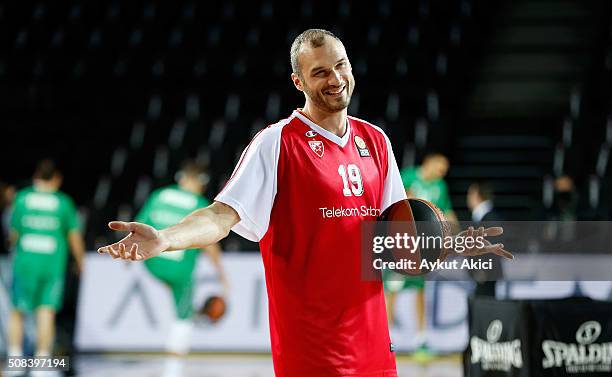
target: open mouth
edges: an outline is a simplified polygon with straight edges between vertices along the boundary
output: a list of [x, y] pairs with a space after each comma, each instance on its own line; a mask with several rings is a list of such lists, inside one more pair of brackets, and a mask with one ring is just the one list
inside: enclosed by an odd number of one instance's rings
[[342, 95], [346, 87], [346, 85], [344, 85], [341, 87], [336, 89], [330, 90], [325, 91], [324, 94], [329, 96], [336, 97]]

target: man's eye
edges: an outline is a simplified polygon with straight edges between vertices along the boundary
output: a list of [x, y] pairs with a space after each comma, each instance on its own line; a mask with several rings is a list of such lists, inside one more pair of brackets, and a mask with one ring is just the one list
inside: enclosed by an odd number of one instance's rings
[[320, 77], [322, 77], [323, 76], [325, 72], [323, 71], [319, 71], [315, 73], [315, 76]]

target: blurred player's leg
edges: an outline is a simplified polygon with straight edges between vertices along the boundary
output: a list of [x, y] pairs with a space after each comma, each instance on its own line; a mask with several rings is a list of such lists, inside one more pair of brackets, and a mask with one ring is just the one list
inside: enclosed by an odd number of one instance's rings
[[415, 340], [417, 348], [414, 354], [415, 359], [420, 362], [425, 362], [430, 361], [432, 355], [427, 344], [425, 299], [425, 280], [423, 276], [417, 276], [413, 277], [408, 277], [405, 283], [405, 288], [411, 289], [415, 290], [415, 303], [416, 325], [417, 328], [415, 336]]
[[173, 279], [169, 282], [169, 286], [172, 292], [176, 311], [176, 318], [170, 327], [170, 331], [166, 347], [168, 355], [164, 373], [164, 377], [179, 377], [183, 375], [184, 363], [186, 357], [189, 352], [191, 337], [193, 326], [192, 318], [193, 314], [193, 282], [190, 274], [188, 280], [179, 275], [177, 279]]
[[387, 308], [387, 312], [390, 326], [395, 325], [395, 305], [399, 292], [405, 289], [415, 289], [415, 304], [416, 326], [417, 331], [414, 335], [416, 346], [415, 358], [419, 361], [428, 361], [431, 355], [427, 346], [425, 307], [425, 290], [424, 292], [425, 282], [424, 277], [420, 276], [404, 276], [390, 272], [385, 272], [383, 278]]
[[55, 337], [55, 320], [56, 312], [61, 308], [63, 300], [64, 282], [64, 270], [60, 269], [57, 273], [52, 273], [43, 280], [40, 297], [40, 301], [36, 307], [37, 339], [36, 356], [52, 356]]
[[[8, 355], [13, 356], [20, 357], [24, 356], [23, 341], [24, 343], [24, 318], [26, 314], [31, 312], [35, 305], [35, 294], [39, 280], [36, 275], [27, 270], [25, 270], [14, 261], [13, 268], [13, 278], [11, 290], [11, 296], [13, 307], [8, 326]], [[6, 375], [12, 377], [26, 375], [21, 372], [7, 372]]]
[[192, 319], [193, 313], [193, 288], [192, 269], [185, 271], [178, 269], [169, 268], [168, 261], [163, 258], [159, 258], [151, 261], [145, 265], [151, 274], [162, 282], [170, 289], [175, 306], [175, 319], [169, 328], [169, 332], [166, 345], [167, 358], [164, 366], [163, 377], [181, 377], [183, 374], [185, 359], [189, 352], [193, 325]]
[[386, 303], [387, 315], [390, 327], [394, 326], [395, 320], [394, 314], [395, 308], [395, 304], [397, 296], [397, 292], [386, 292], [385, 296], [386, 300]]
[[388, 271], [384, 271], [383, 276], [383, 281], [385, 292], [386, 306], [389, 325], [392, 328], [395, 324], [395, 305], [398, 293], [401, 291], [404, 285], [404, 281], [401, 275]]
[[55, 312], [52, 308], [46, 307], [39, 307], [36, 312], [37, 334], [36, 356], [51, 356], [52, 354], [55, 332]]
[[427, 342], [426, 335], [425, 306], [425, 299], [424, 288], [421, 287], [416, 290], [415, 295], [415, 308], [417, 320], [417, 326], [416, 341], [420, 351], [427, 348], [426, 347]]
[[189, 319], [177, 319], [170, 327], [170, 331], [166, 347], [168, 356], [165, 364], [164, 377], [178, 377], [183, 375], [184, 365], [184, 360], [189, 351], [192, 331], [193, 327], [193, 322]]
[[[36, 352], [36, 356], [53, 356], [54, 343], [55, 339], [55, 323], [56, 313], [61, 307], [63, 299], [63, 287], [64, 289], [63, 270], [62, 273], [57, 275], [53, 275], [51, 279], [47, 279], [42, 289], [41, 301], [36, 310], [36, 323], [37, 329]], [[57, 371], [31, 371], [30, 377], [59, 377], [61, 374]]]
[[8, 356], [23, 356], [23, 348], [24, 326], [23, 314], [19, 311], [13, 310], [11, 313], [8, 326]]
[[[23, 348], [24, 328], [24, 324], [23, 313], [13, 310], [10, 315], [8, 326], [8, 356], [19, 357], [23, 357]], [[6, 372], [6, 377], [15, 377], [25, 375], [21, 372], [16, 372]]]

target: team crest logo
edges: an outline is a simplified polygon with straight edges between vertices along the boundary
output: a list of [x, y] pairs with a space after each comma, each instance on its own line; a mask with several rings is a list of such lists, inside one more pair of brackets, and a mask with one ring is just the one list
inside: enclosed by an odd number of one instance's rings
[[320, 157], [323, 157], [324, 151], [324, 145], [322, 141], [314, 141], [314, 140], [308, 142], [310, 146], [314, 153]]
[[354, 141], [360, 156], [363, 157], [367, 157], [371, 156], [369, 151], [365, 142], [361, 137], [356, 135], [354, 138]]
[[307, 137], [312, 138], [316, 136], [318, 134], [315, 131], [311, 130], [310, 130], [305, 133], [306, 138]]

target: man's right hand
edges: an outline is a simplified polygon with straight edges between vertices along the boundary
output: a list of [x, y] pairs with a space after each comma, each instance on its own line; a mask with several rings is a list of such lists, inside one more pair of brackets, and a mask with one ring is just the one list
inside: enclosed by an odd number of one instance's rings
[[113, 221], [108, 224], [110, 229], [117, 231], [123, 231], [130, 232], [127, 236], [115, 243], [98, 248], [98, 253], [102, 254], [107, 253], [114, 259], [118, 258], [135, 261], [148, 259], [159, 255], [170, 247], [170, 242], [163, 236], [161, 232], [150, 226], [145, 224], [134, 222]]

